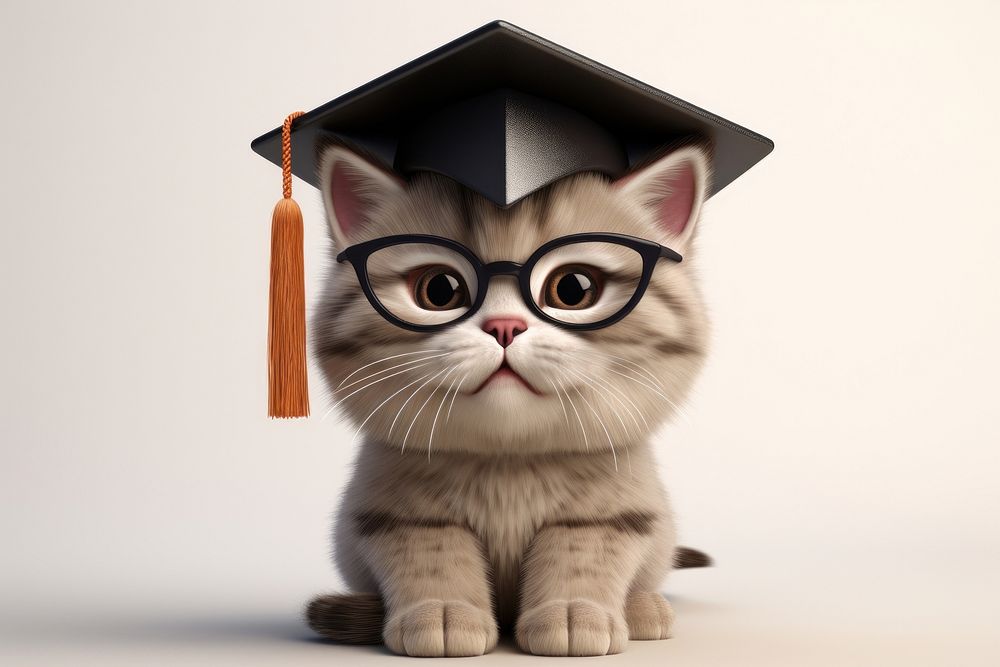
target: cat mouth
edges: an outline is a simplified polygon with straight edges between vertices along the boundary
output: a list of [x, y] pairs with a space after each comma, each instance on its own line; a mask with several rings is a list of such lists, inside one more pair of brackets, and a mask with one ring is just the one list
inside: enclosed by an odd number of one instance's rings
[[500, 366], [477, 387], [472, 393], [473, 395], [479, 393], [483, 388], [492, 383], [497, 382], [513, 381], [523, 386], [524, 388], [537, 395], [542, 395], [508, 364], [505, 357]]

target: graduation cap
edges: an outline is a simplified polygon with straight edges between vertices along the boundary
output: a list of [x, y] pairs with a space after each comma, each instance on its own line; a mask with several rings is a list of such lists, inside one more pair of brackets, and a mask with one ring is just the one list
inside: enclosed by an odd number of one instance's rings
[[328, 136], [357, 147], [404, 178], [417, 171], [439, 172], [502, 207], [509, 207], [530, 194], [569, 175], [591, 170], [616, 178], [666, 144], [692, 135], [709, 139], [712, 145], [712, 196], [772, 151], [774, 143], [765, 137], [506, 22], [496, 20], [311, 111], [289, 115], [284, 124], [252, 141], [252, 150], [283, 168], [284, 196], [275, 209], [272, 238], [269, 338], [269, 414], [276, 417], [307, 416], [304, 282], [301, 214], [291, 197], [291, 174], [318, 187], [317, 145]]

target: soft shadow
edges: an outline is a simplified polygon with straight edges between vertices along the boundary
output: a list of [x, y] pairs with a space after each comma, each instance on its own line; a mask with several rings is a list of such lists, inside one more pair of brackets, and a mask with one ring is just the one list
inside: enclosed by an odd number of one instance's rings
[[[186, 616], [179, 612], [161, 615], [97, 615], [89, 617], [61, 618], [21, 615], [3, 628], [4, 639], [14, 643], [27, 642], [52, 645], [138, 645], [261, 644], [286, 643], [323, 645], [360, 656], [364, 651], [376, 655], [393, 655], [384, 645], [349, 645], [332, 641], [317, 635], [296, 614], [227, 614], [221, 611], [218, 615], [193, 614]], [[668, 598], [680, 614], [720, 609], [718, 605], [688, 597], [672, 595]], [[502, 636], [495, 653], [520, 654], [508, 630]]]
[[668, 592], [664, 594], [677, 614], [701, 612], [718, 611], [726, 610], [729, 606], [715, 603], [707, 600], [674, 594]]
[[316, 636], [301, 619], [293, 615], [215, 616], [188, 616], [173, 615], [168, 617], [140, 616], [119, 617], [115, 616], [102, 616], [79, 619], [35, 618], [21, 618], [5, 630], [12, 638], [57, 643], [161, 643], [207, 643], [241, 641], [249, 642], [258, 641], [311, 642], [316, 640]]

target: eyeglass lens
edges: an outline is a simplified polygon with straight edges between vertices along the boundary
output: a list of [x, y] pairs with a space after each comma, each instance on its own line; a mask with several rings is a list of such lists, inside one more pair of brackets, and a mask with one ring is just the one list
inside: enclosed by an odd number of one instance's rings
[[[643, 272], [643, 258], [638, 252], [624, 245], [601, 241], [587, 241], [561, 245], [540, 256], [530, 268], [531, 307], [538, 309], [553, 319], [572, 324], [585, 324], [599, 322], [615, 315], [627, 305], [638, 288]], [[366, 268], [371, 289], [382, 306], [396, 318], [410, 324], [425, 326], [442, 325], [463, 317], [476, 301], [480, 286], [476, 269], [462, 254], [449, 248], [431, 243], [402, 243], [380, 249], [369, 255]]]

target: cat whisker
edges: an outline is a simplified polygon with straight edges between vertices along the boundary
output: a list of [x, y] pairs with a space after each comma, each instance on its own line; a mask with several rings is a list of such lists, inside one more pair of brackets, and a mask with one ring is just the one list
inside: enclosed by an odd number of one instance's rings
[[626, 358], [610, 354], [599, 350], [597, 353], [610, 360], [622, 367], [626, 367], [626, 364], [639, 370], [655, 384], [661, 389], [666, 390], [665, 386], [650, 371], [641, 365]]
[[[643, 432], [632, 411], [619, 400], [622, 405], [636, 426], [638, 436], [642, 438]], [[629, 442], [626, 437], [624, 445], [630, 478], [633, 476], [633, 472], [631, 462]], [[620, 392], [624, 398], [630, 402], [635, 407], [648, 430], [648, 423], [641, 410], [624, 392]], [[594, 380], [611, 391], [617, 389], [608, 382], [596, 377], [590, 376]], [[627, 430], [623, 421], [615, 410], [615, 415], [619, 418], [625, 431], [627, 436]], [[613, 393], [611, 397], [616, 397]], [[581, 373], [583, 371], [576, 371]]]
[[620, 375], [649, 389], [662, 398], [684, 419], [690, 422], [689, 419], [682, 409], [667, 396], [652, 386], [632, 376], [624, 374], [609, 368], [609, 371]]
[[[597, 395], [601, 397], [609, 408], [611, 412], [620, 422], [623, 430], [623, 435], [627, 441], [629, 435], [629, 430], [618, 411], [611, 407], [610, 403], [607, 399], [607, 394], [601, 391], [594, 380], [585, 374], [579, 371], [573, 370], [568, 367], [564, 369], [575, 375], [597, 391]], [[628, 411], [628, 407], [615, 396], [611, 396], [614, 398]], [[636, 425], [638, 429], [638, 423], [636, 420]], [[637, 433], [641, 435], [641, 431]]]
[[[588, 376], [595, 381], [611, 392], [613, 396], [620, 397], [629, 403], [639, 415], [643, 422], [647, 431], [650, 429], [649, 423], [643, 411], [628, 395], [628, 394], [610, 382], [596, 376]], [[642, 429], [639, 425], [632, 410], [628, 407], [622, 404], [634, 423], [639, 432], [642, 433]], [[619, 403], [623, 403], [619, 398]]]
[[[580, 358], [571, 354], [564, 350], [558, 348], [546, 346], [539, 346], [539, 349], [552, 352], [551, 354], [539, 354], [536, 358], [540, 361], [552, 362], [561, 366], [565, 364], [568, 357]], [[616, 365], [629, 371], [633, 370], [620, 363], [611, 361]], [[637, 379], [646, 382], [641, 377]], [[591, 352], [587, 352], [583, 355], [591, 354]], [[606, 356], [598, 352], [597, 355]]]
[[401, 451], [404, 449], [410, 433], [422, 411], [441, 387], [443, 383], [448, 377], [458, 366], [458, 363], [449, 368], [442, 378], [438, 381], [438, 385], [430, 392], [426, 400], [421, 405], [413, 417], [410, 425], [405, 433], [401, 446]]
[[[444, 405], [447, 400], [449, 394], [452, 390], [459, 378], [456, 375], [443, 396], [432, 422], [428, 442], [428, 458], [430, 460], [434, 432], [438, 418]], [[459, 366], [456, 364], [455, 369]]]
[[[567, 364], [561, 369], [572, 374], [599, 393], [602, 391], [609, 392], [608, 388], [604, 386], [598, 378], [577, 368], [572, 368], [573, 362]], [[617, 396], [612, 395], [624, 409], [628, 408]]]
[[564, 413], [564, 419], [567, 426], [569, 425], [568, 413], [560, 391], [559, 390], [551, 379], [549, 379], [549, 382], [556, 394], [560, 402], [562, 409]]
[[[648, 369], [626, 358], [604, 352], [600, 350], [589, 350], [584, 354], [594, 354], [602, 357], [610, 361], [615, 365], [634, 373], [634, 369], [640, 371], [645, 377], [636, 379], [643, 382], [648, 378], [657, 388], [665, 391], [666, 388], [659, 379], [654, 376]], [[564, 360], [567, 354], [564, 349], [554, 346], [542, 344], [537, 346], [537, 350], [550, 351], [555, 353], [540, 358], [552, 361], [560, 362]]]
[[[633, 475], [628, 438], [629, 436], [629, 430], [617, 410], [613, 409], [607, 399], [607, 397], [604, 393], [598, 392], [598, 394], [605, 402], [621, 424], [625, 438], [624, 445], [630, 478]], [[565, 369], [576, 374], [588, 382], [592, 387], [596, 388], [593, 383], [596, 382], [605, 387], [608, 392], [612, 389], [603, 382], [603, 381], [580, 371], [565, 367]], [[612, 392], [611, 396], [617, 400], [622, 406], [635, 424], [637, 430], [636, 433], [638, 437], [642, 437], [643, 432], [639, 424], [631, 410], [619, 399]], [[592, 381], [594, 382], [589, 382], [588, 378]]]
[[404, 373], [410, 372], [421, 366], [427, 365], [433, 362], [426, 362], [422, 364], [401, 370], [374, 381], [357, 389], [338, 400], [328, 409], [321, 420], [325, 420], [334, 410], [346, 400], [357, 393], [386, 380]]
[[624, 378], [626, 378], [637, 384], [641, 385], [672, 405], [674, 404], [664, 393], [649, 383], [645, 382], [634, 376], [623, 373], [612, 368], [607, 369], [616, 375], [620, 375]]
[[354, 371], [345, 377], [338, 386], [338, 390], [351, 377], [364, 369], [376, 364], [393, 359], [405, 356], [411, 356], [415, 354], [421, 354], [433, 352], [441, 352], [444, 350], [438, 349], [428, 349], [426, 350], [412, 351], [389, 356], [383, 358], [364, 365]]
[[461, 388], [471, 371], [469, 371], [462, 377], [452, 396], [451, 403], [450, 402], [446, 418], [446, 423], [450, 422], [450, 416], [457, 396]]
[[[635, 416], [636, 412], [642, 421], [646, 431], [650, 431], [650, 422], [645, 412], [626, 392], [611, 381], [587, 374], [583, 374], [584, 377], [598, 384], [611, 393], [612, 397], [623, 407], [636, 427], [637, 433], [642, 434], [643, 430]], [[538, 360], [555, 363], [565, 368], [567, 354], [564, 350], [556, 354], [538, 355]], [[645, 386], [644, 381], [631, 375], [608, 369]], [[674, 404], [666, 397], [661, 394], [683, 418], [687, 419], [687, 416], [680, 407]], [[557, 348], [542, 345], [538, 349], [555, 351]], [[631, 408], [623, 403], [622, 398], [630, 404]]]
[[562, 379], [556, 379], [565, 394], [567, 400], [570, 404], [574, 412], [584, 438], [586, 448], [589, 452], [589, 441], [586, 429], [583, 424], [583, 422], [577, 409], [568, 392], [562, 382]]
[[446, 367], [436, 374], [432, 376], [414, 390], [404, 402], [399, 409], [391, 424], [386, 437], [388, 438], [391, 434], [397, 422], [403, 411], [410, 401], [421, 389], [448, 370]]
[[[657, 388], [649, 385], [644, 379], [629, 373], [624, 373], [613, 368], [607, 368], [607, 370], [643, 386], [662, 398], [672, 407], [679, 416], [690, 424], [691, 422], [689, 415], [684, 411], [683, 407], [677, 404]], [[645, 425], [647, 430], [651, 427], [646, 414], [628, 395], [625, 391], [613, 384], [610, 380], [606, 381], [596, 377], [588, 376], [627, 401], [635, 408]], [[544, 356], [538, 357], [542, 360], [549, 361], [563, 365], [567, 357], [565, 353]], [[631, 416], [631, 411], [627, 410]]]
[[579, 388], [576, 389], [578, 395], [590, 408], [598, 422], [601, 426], [608, 440], [612, 452], [615, 469], [617, 472], [618, 468], [617, 457], [612, 439], [605, 424], [597, 411], [581, 392]]
[[385, 369], [380, 370], [359, 379], [345, 386], [342, 384], [334, 391], [340, 391], [365, 381], [386, 372], [399, 368], [409, 366], [440, 357], [451, 354], [449, 352], [419, 358], [391, 366]]
[[624, 390], [618, 387], [609, 380], [604, 381], [605, 385], [618, 394], [631, 404], [635, 409], [636, 412], [642, 420], [647, 431], [651, 429], [651, 426], [643, 409], [634, 402]]
[[425, 379], [433, 373], [432, 371], [405, 385], [401, 388], [397, 390], [379, 404], [365, 419], [358, 428], [352, 440], [352, 445], [369, 420], [385, 405], [396, 396], [407, 388]]

